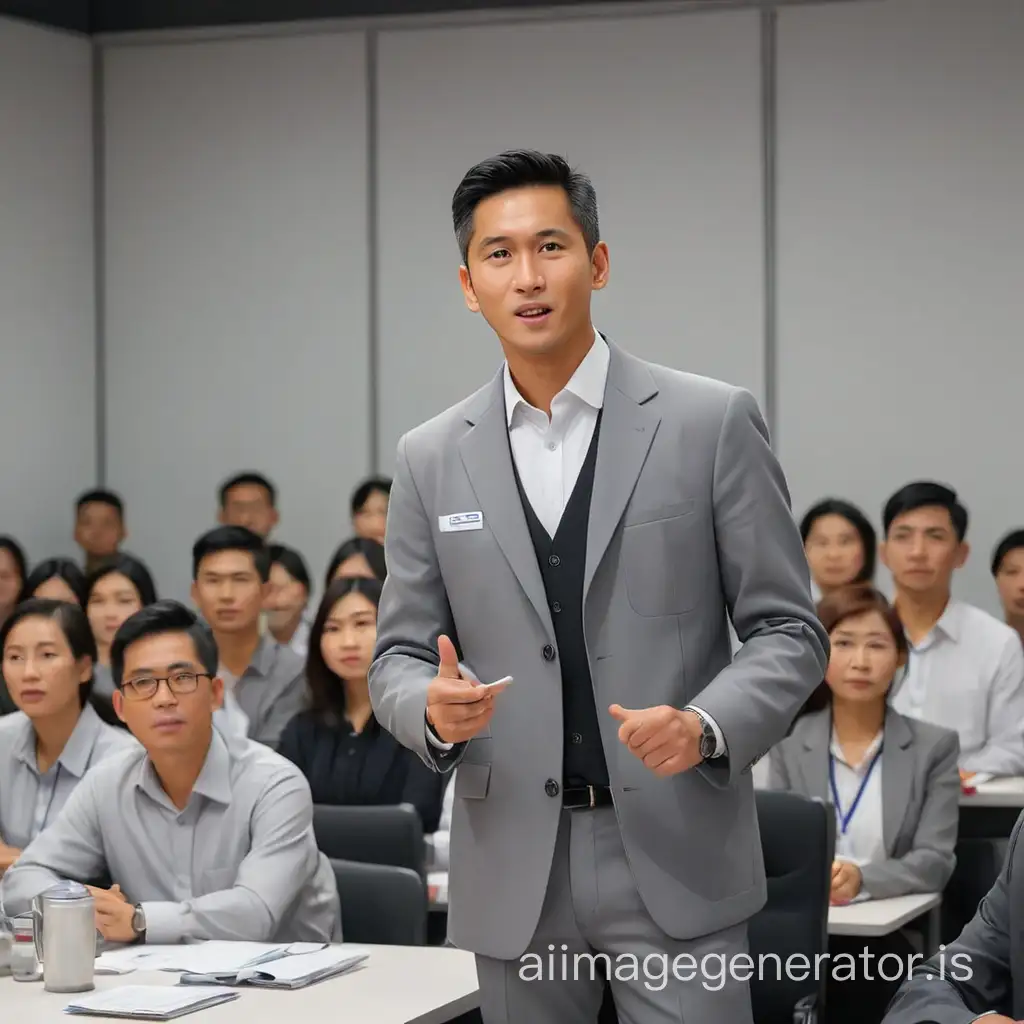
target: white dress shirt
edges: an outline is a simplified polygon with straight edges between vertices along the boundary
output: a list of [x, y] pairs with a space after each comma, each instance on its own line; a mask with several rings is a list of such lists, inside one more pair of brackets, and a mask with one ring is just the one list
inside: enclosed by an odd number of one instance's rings
[[[603, 404], [611, 353], [606, 342], [595, 330], [594, 343], [564, 388], [551, 400], [551, 415], [529, 404], [516, 387], [507, 363], [504, 367], [504, 392], [506, 416], [511, 452], [522, 487], [537, 517], [550, 536], [554, 537], [587, 456]], [[727, 753], [724, 737], [719, 727], [709, 714], [695, 707], [688, 707], [704, 716], [714, 732], [716, 747], [714, 757]], [[427, 736], [441, 749], [451, 748], [438, 742], [429, 728]]]
[[981, 609], [952, 599], [929, 635], [917, 645], [910, 647], [909, 661], [890, 703], [899, 713], [959, 732], [961, 769], [1006, 777], [1024, 774], [1024, 650], [1018, 633]]
[[[887, 859], [883, 834], [882, 773], [884, 767], [884, 754], [872, 768], [875, 756], [881, 749], [884, 733], [880, 731], [857, 764], [850, 764], [833, 732], [830, 745], [830, 754], [834, 767], [836, 792], [832, 798], [838, 797], [835, 851], [835, 859], [850, 862], [858, 866]], [[849, 816], [852, 812], [844, 832], [841, 816]], [[857, 795], [863, 785], [863, 791], [858, 802]]]

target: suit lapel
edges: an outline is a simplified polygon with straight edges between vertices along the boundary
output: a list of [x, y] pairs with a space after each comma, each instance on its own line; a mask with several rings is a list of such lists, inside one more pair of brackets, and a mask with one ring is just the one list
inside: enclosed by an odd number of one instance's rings
[[500, 371], [490, 387], [484, 389], [466, 412], [466, 420], [473, 425], [459, 443], [460, 455], [482, 513], [485, 527], [490, 530], [524, 592], [549, 632], [552, 628], [543, 582], [516, 483], [509, 442], [503, 390], [503, 375]]
[[645, 405], [659, 392], [650, 371], [643, 362], [624, 353], [609, 342], [610, 358], [598, 445], [594, 481], [590, 509], [584, 584], [584, 602], [594, 576], [626, 508], [652, 443], [661, 418], [655, 407]]
[[802, 743], [799, 753], [798, 767], [802, 780], [800, 790], [810, 797], [831, 802], [828, 767], [831, 738], [831, 714], [827, 709], [808, 716], [804, 721]]
[[883, 841], [888, 856], [893, 856], [899, 834], [903, 826], [913, 787], [914, 757], [912, 747], [912, 735], [905, 721], [890, 709], [886, 714], [884, 727], [882, 769], [882, 797]]

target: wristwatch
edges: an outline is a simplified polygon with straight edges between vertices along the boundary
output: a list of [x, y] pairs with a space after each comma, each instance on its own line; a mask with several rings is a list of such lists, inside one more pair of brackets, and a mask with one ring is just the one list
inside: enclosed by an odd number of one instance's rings
[[131, 922], [131, 926], [134, 933], [136, 942], [141, 943], [145, 941], [146, 931], [146, 922], [145, 913], [141, 904], [135, 904]]
[[693, 708], [688, 708], [698, 719], [701, 725], [702, 730], [699, 745], [699, 752], [703, 760], [708, 760], [715, 756], [717, 748], [717, 742], [714, 730], [711, 725], [704, 716], [700, 712]]

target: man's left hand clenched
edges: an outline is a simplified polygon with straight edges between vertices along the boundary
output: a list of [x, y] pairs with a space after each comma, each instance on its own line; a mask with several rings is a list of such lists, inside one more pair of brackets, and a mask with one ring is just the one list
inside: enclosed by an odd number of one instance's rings
[[702, 731], [701, 721], [695, 713], [664, 705], [645, 709], [631, 710], [614, 703], [609, 709], [613, 717], [620, 722], [619, 739], [659, 777], [668, 777], [688, 770], [701, 763], [700, 746]]

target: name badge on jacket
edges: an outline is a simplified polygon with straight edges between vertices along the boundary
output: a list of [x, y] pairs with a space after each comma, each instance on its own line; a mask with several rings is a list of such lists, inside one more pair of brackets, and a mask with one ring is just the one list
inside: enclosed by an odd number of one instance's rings
[[481, 511], [472, 511], [439, 516], [438, 521], [440, 532], [459, 532], [471, 530], [479, 530], [483, 528], [483, 516]]

